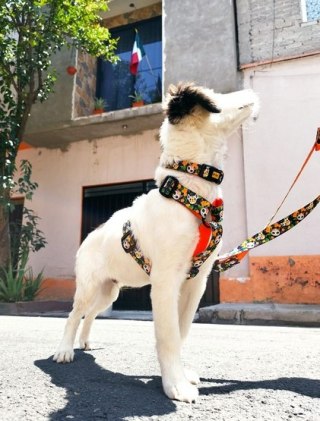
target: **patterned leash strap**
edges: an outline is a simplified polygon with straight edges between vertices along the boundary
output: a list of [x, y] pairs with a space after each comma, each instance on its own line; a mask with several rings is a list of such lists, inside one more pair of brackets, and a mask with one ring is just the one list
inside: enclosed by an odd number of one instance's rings
[[307, 217], [311, 212], [320, 202], [320, 194], [318, 197], [307, 205], [299, 209], [288, 216], [272, 224], [266, 226], [266, 228], [253, 236], [246, 239], [243, 243], [233, 250], [225, 255], [221, 256], [214, 262], [213, 269], [220, 272], [224, 271], [241, 262], [241, 261], [247, 254], [250, 250], [275, 239], [281, 235], [287, 232]]
[[320, 195], [307, 205], [299, 209], [288, 216], [274, 223], [271, 223], [279, 211], [305, 167], [314, 151], [320, 151], [320, 127], [317, 130], [316, 140], [296, 177], [295, 178], [287, 193], [266, 227], [262, 231], [247, 239], [236, 248], [226, 254], [221, 256], [214, 262], [213, 269], [214, 270], [221, 272], [226, 270], [241, 262], [243, 258], [247, 255], [250, 250], [268, 242], [273, 240], [291, 229], [307, 217], [311, 212], [320, 202]]

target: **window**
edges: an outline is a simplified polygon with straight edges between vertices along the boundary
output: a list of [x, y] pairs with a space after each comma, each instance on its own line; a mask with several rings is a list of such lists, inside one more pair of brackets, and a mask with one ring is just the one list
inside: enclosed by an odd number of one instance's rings
[[320, 1], [318, 0], [301, 0], [302, 15], [302, 19], [304, 22], [315, 21], [320, 20]]
[[[97, 79], [97, 89], [96, 96], [103, 98], [107, 102], [106, 111], [117, 110], [130, 107], [132, 103], [132, 99], [129, 95], [134, 95], [135, 91], [140, 92], [146, 104], [161, 101], [162, 93], [161, 89], [162, 83], [162, 26], [161, 17], [158, 17], [117, 28], [109, 30], [114, 38], [119, 38], [117, 50], [117, 54], [121, 59], [114, 65], [101, 59], [98, 60]], [[137, 29], [146, 54], [143, 58], [139, 65], [137, 76], [131, 74], [129, 68], [132, 50], [135, 37], [135, 29]]]

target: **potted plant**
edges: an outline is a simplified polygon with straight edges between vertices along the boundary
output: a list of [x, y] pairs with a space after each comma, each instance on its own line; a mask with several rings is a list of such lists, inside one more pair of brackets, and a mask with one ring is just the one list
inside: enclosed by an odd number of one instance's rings
[[105, 98], [95, 98], [94, 105], [94, 106], [93, 114], [99, 114], [103, 113], [106, 106], [107, 105], [105, 100], [103, 99]]
[[139, 107], [144, 105], [144, 100], [141, 93], [137, 91], [134, 91], [134, 94], [128, 96], [133, 99], [131, 106], [134, 107]]

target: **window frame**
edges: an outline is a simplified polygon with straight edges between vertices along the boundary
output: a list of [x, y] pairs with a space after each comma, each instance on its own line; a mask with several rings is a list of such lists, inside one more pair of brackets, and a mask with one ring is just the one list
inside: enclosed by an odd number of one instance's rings
[[307, 4], [308, 0], [302, 0], [300, 1], [301, 9], [302, 23], [316, 23], [320, 21], [320, 11], [318, 18], [314, 19], [312, 19], [308, 20], [307, 11]]
[[[146, 22], [152, 23], [152, 21], [159, 20], [161, 29], [161, 39], [159, 40], [161, 43], [161, 70], [160, 74], [161, 80], [161, 98], [157, 101], [148, 102], [144, 103], [144, 106], [155, 104], [162, 103], [163, 97], [163, 26], [163, 19], [162, 15], [160, 15], [133, 22], [118, 26], [110, 29], [111, 35], [113, 30], [114, 32], [126, 30], [129, 31], [131, 30], [134, 31], [134, 28]], [[102, 72], [100, 63], [98, 63], [97, 68], [96, 94], [96, 97], [101, 97], [105, 98], [106, 94], [103, 90], [102, 86], [103, 82], [101, 79]], [[129, 105], [128, 107], [119, 108], [111, 109], [106, 110], [105, 112], [117, 113], [127, 109], [132, 109]], [[134, 85], [132, 91], [128, 96], [134, 93]], [[116, 33], [113, 37], [117, 38]], [[132, 45], [133, 47], [134, 37], [133, 39]], [[131, 53], [131, 49], [127, 51]], [[106, 100], [107, 104], [108, 102], [107, 98]], [[144, 45], [145, 49], [147, 47]]]

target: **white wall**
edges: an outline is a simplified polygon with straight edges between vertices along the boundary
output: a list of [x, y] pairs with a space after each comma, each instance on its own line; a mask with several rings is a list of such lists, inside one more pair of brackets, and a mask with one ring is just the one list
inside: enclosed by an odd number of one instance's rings
[[37, 148], [20, 152], [19, 158], [28, 158], [33, 166], [33, 179], [39, 183], [39, 187], [35, 194], [33, 201], [26, 206], [34, 209], [41, 218], [40, 229], [44, 232], [48, 245], [43, 249], [32, 256], [30, 263], [35, 272], [45, 268], [45, 277], [73, 277], [74, 257], [80, 243], [81, 225], [82, 187], [88, 186], [148, 179], [153, 178], [154, 170], [158, 162], [159, 153], [158, 130], [143, 133], [138, 136], [116, 137], [96, 140], [91, 142], [85, 141], [71, 143], [68, 150]]
[[[314, 142], [317, 128], [320, 124], [320, 55], [311, 58], [297, 59], [244, 71], [245, 86], [253, 88], [259, 95], [261, 102], [261, 111], [254, 131], [244, 131], [244, 151], [246, 196], [248, 220], [248, 231], [250, 235], [260, 231], [266, 224], [288, 190], [311, 147]], [[320, 206], [303, 222], [288, 233], [266, 245], [262, 246], [251, 252], [252, 256], [320, 254]], [[320, 153], [316, 152], [285, 204], [276, 220], [281, 218], [308, 203], [320, 194]]]

